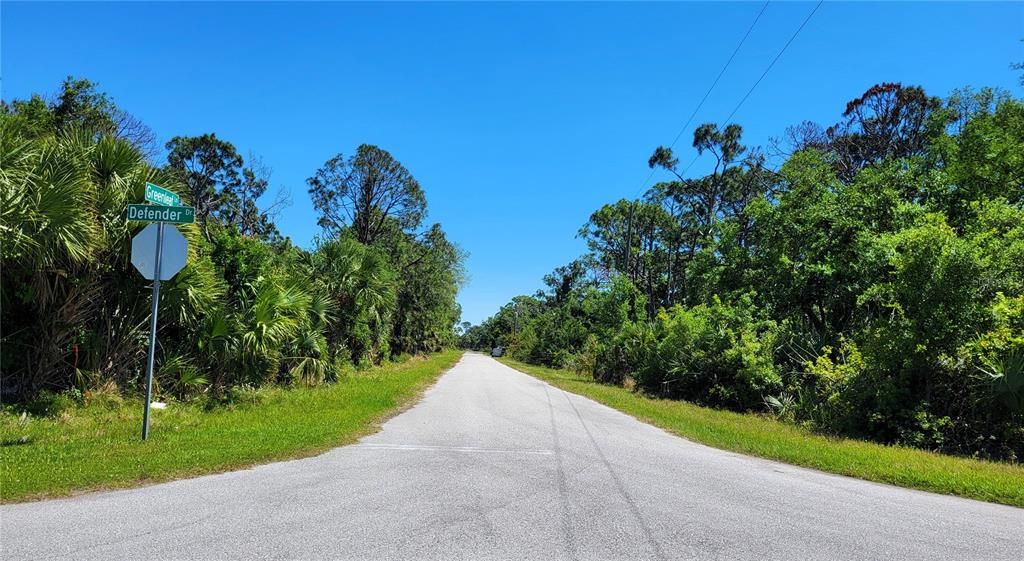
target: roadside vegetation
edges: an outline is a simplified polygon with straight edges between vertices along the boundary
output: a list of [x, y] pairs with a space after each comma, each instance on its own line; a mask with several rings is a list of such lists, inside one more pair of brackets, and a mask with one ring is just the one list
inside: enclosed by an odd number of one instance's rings
[[739, 413], [699, 406], [685, 401], [656, 398], [615, 386], [597, 383], [588, 375], [527, 364], [508, 358], [500, 358], [505, 364], [543, 380], [563, 390], [584, 396], [680, 436], [709, 446], [867, 480], [1015, 506], [1024, 508], [1024, 466], [951, 456], [900, 446], [888, 446], [858, 440], [825, 436], [791, 423], [782, 422], [766, 414]]
[[[464, 253], [448, 239], [439, 224], [428, 224], [425, 192], [409, 170], [379, 146], [361, 145], [348, 157], [339, 154], [311, 173], [306, 186], [322, 231], [310, 248], [297, 246], [280, 234], [273, 218], [289, 202], [287, 193], [270, 194], [271, 169], [256, 156], [243, 157], [234, 145], [212, 133], [173, 137], [161, 146], [148, 126], [122, 110], [91, 81], [68, 77], [55, 95], [0, 101], [0, 399], [3, 403], [0, 493], [5, 500], [209, 472], [314, 451], [351, 440], [453, 362], [454, 353], [381, 370], [377, 366], [452, 349], [460, 310], [455, 297], [464, 279]], [[131, 239], [145, 224], [127, 221], [127, 204], [142, 202], [147, 181], [171, 190], [196, 209], [196, 224], [177, 226], [189, 242], [187, 265], [161, 291], [153, 400], [171, 405], [154, 413], [151, 444], [139, 443], [150, 312], [150, 285], [130, 263]]]
[[411, 402], [459, 359], [461, 352], [449, 350], [423, 358], [413, 358], [352, 373], [331, 384], [314, 387], [233, 388], [225, 401], [214, 406], [195, 402], [177, 403], [152, 412], [150, 440], [139, 440], [142, 403], [137, 397], [123, 397], [118, 393], [93, 394], [85, 404], [55, 403], [48, 415], [27, 415], [10, 406], [0, 413], [0, 500], [10, 502], [65, 495], [83, 491], [131, 486], [246, 467], [258, 463], [308, 456], [354, 441], [375, 430], [379, 423]]
[[[714, 432], [710, 443], [869, 478], [975, 496], [1020, 497], [1020, 472], [979, 463], [935, 460], [935, 466], [961, 466], [947, 477], [907, 475], [898, 464], [877, 472], [896, 452], [887, 452], [859, 469], [851, 459], [815, 458], [813, 443], [828, 443], [824, 436], [848, 437], [951, 454], [1017, 463], [1024, 459], [1024, 102], [1004, 91], [964, 89], [941, 100], [916, 87], [884, 82], [848, 102], [838, 121], [826, 127], [808, 121], [790, 128], [766, 150], [743, 146], [741, 125], [705, 123], [693, 131], [693, 148], [714, 166], [707, 175], [687, 176], [688, 164], [669, 147], [658, 147], [647, 162], [673, 179], [653, 185], [640, 200], [619, 200], [597, 209], [579, 231], [590, 252], [544, 278], [545, 290], [515, 298], [479, 326], [462, 325], [461, 344], [467, 348], [505, 347], [511, 357], [527, 363], [569, 369], [611, 387], [586, 385], [587, 392], [625, 401], [624, 385], [646, 396], [678, 400], [729, 411], [769, 413], [784, 424], [753, 423], [776, 435], [790, 435], [788, 449], [797, 437], [810, 439], [791, 454], [758, 448], [767, 444], [730, 444], [728, 433]], [[1017, 494], [971, 487], [970, 466], [1017, 486]], [[704, 411], [666, 401], [636, 400], [654, 416], [663, 411]], [[838, 441], [832, 451], [857, 450], [857, 443]], [[706, 419], [746, 419], [702, 412]]]
[[460, 310], [455, 298], [463, 279], [463, 252], [447, 239], [439, 224], [426, 225], [427, 201], [419, 182], [391, 154], [377, 146], [361, 145], [349, 158], [339, 154], [312, 172], [307, 185], [322, 232], [311, 248], [298, 247], [279, 233], [273, 218], [287, 202], [287, 195], [270, 196], [270, 170], [257, 156], [241, 157], [234, 145], [212, 133], [191, 137], [175, 136], [159, 148], [146, 125], [121, 110], [89, 80], [67, 78], [57, 95], [0, 103], [0, 244], [3, 248], [0, 287], [2, 302], [2, 395], [4, 403], [19, 403], [32, 414], [56, 400], [82, 401], [97, 393], [137, 395], [144, 382], [151, 286], [130, 264], [131, 239], [145, 224], [126, 220], [126, 204], [142, 202], [146, 181], [171, 189], [196, 209], [196, 223], [178, 227], [189, 241], [188, 264], [162, 288], [154, 394], [158, 400], [219, 401], [235, 390], [270, 386], [314, 386], [345, 378], [352, 371], [402, 356], [436, 352], [453, 346]]

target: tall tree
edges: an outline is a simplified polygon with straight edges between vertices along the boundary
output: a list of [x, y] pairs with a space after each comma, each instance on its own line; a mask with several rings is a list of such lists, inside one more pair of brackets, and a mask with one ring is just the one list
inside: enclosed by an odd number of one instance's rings
[[461, 314], [461, 309], [455, 299], [464, 279], [463, 267], [464, 252], [447, 239], [439, 225], [435, 224], [423, 234], [422, 240], [407, 239], [408, 248], [400, 251], [415, 254], [402, 268], [404, 280], [398, 292], [392, 348], [395, 353], [406, 352], [411, 353], [434, 352], [454, 342], [454, 327]]
[[659, 205], [651, 202], [635, 202], [622, 199], [614, 204], [605, 205], [592, 214], [589, 221], [579, 230], [579, 235], [585, 239], [596, 263], [607, 270], [620, 272], [626, 276], [648, 296], [647, 315], [653, 317], [658, 305], [666, 302], [668, 269], [671, 262], [668, 251], [675, 236], [675, 227], [671, 217], [666, 210]]
[[259, 159], [250, 154], [249, 165], [242, 169], [240, 181], [236, 185], [224, 188], [220, 193], [217, 214], [225, 223], [235, 226], [241, 234], [273, 241], [279, 239], [280, 235], [270, 216], [289, 203], [287, 198], [281, 191], [267, 210], [260, 210], [257, 200], [265, 194], [269, 185], [270, 169]]
[[180, 172], [188, 188], [190, 201], [196, 210], [196, 217], [202, 222], [205, 231], [210, 215], [220, 207], [220, 191], [238, 189], [241, 184], [241, 169], [244, 163], [242, 158], [231, 143], [217, 138], [216, 134], [209, 133], [194, 137], [175, 136], [166, 145], [169, 167]]
[[[669, 249], [668, 276], [668, 296], [663, 303], [670, 305], [693, 295], [687, 286], [687, 271], [694, 258], [703, 251], [713, 259], [719, 259], [722, 224], [728, 222], [736, 223], [729, 233], [737, 238], [731, 241], [744, 248], [749, 242], [751, 222], [745, 211], [748, 205], [758, 197], [770, 190], [774, 180], [772, 173], [765, 169], [763, 156], [757, 150], [749, 150], [741, 144], [742, 128], [733, 123], [722, 129], [712, 123], [705, 123], [694, 131], [693, 146], [702, 154], [706, 152], [715, 156], [714, 166], [711, 173], [701, 178], [684, 178], [678, 167], [678, 161], [671, 148], [658, 147], [648, 162], [649, 166], [663, 168], [676, 176], [676, 180], [658, 184], [647, 194], [648, 201], [663, 206], [674, 221], [675, 227], [666, 241]], [[655, 294], [649, 293], [647, 297], [653, 301]]]
[[714, 156], [715, 162], [712, 173], [704, 178], [693, 180], [684, 179], [678, 170], [678, 159], [673, 156], [672, 148], [658, 147], [648, 162], [649, 167], [657, 167], [667, 170], [676, 175], [679, 183], [672, 188], [670, 193], [688, 207], [698, 221], [698, 236], [711, 237], [715, 222], [731, 202], [740, 197], [735, 188], [738, 184], [735, 180], [735, 166], [746, 149], [740, 142], [743, 128], [736, 124], [731, 124], [722, 129], [712, 123], [704, 123], [695, 130], [693, 144], [700, 154], [707, 152]]
[[587, 265], [585, 259], [577, 259], [564, 266], [557, 267], [553, 272], [548, 274], [543, 277], [544, 284], [548, 286], [551, 294], [551, 299], [555, 305], [559, 305], [565, 302], [573, 291], [577, 290], [584, 285], [587, 271]]
[[[213, 132], [194, 137], [175, 136], [165, 145], [168, 150], [168, 167], [177, 171], [188, 187], [189, 197], [196, 210], [196, 215], [208, 236], [208, 219], [213, 216], [234, 227], [242, 234], [276, 240], [278, 234], [267, 212], [260, 210], [256, 201], [266, 192], [269, 182], [270, 170], [257, 158], [250, 156], [253, 164], [248, 166], [233, 144], [218, 138]], [[271, 206], [280, 206], [285, 202], [280, 198]]]
[[355, 155], [346, 159], [341, 153], [330, 159], [307, 181], [314, 206], [320, 214], [319, 225], [335, 234], [348, 225], [354, 230], [358, 241], [371, 244], [388, 229], [388, 221], [393, 220], [403, 231], [410, 232], [419, 227], [426, 214], [426, 200], [418, 181], [388, 152], [376, 146], [364, 144], [359, 146]]
[[2, 112], [15, 114], [23, 121], [22, 131], [31, 136], [67, 133], [73, 131], [82, 131], [97, 136], [111, 136], [128, 141], [146, 157], [152, 157], [156, 152], [155, 138], [151, 129], [129, 113], [118, 107], [110, 96], [98, 89], [98, 84], [89, 80], [69, 76], [64, 79], [56, 96], [49, 101], [35, 93], [27, 100], [13, 100], [9, 106], [4, 103]]
[[928, 96], [920, 86], [905, 86], [899, 83], [880, 83], [871, 87], [860, 96], [847, 102], [842, 121], [823, 130], [807, 122], [798, 127], [787, 130], [795, 151], [807, 148], [815, 148], [832, 154], [839, 178], [850, 182], [862, 168], [879, 163], [888, 158], [904, 158], [922, 155], [932, 140], [942, 133], [945, 123], [932, 118], [940, 115], [943, 104], [939, 98]]

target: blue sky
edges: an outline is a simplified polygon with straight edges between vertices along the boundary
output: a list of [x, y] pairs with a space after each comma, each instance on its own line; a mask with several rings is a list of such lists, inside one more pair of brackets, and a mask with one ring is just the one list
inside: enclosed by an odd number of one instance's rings
[[[121, 106], [150, 125], [160, 139], [211, 132], [234, 143], [243, 154], [256, 153], [273, 169], [272, 186], [289, 190], [293, 204], [279, 217], [280, 230], [301, 245], [309, 245], [318, 231], [304, 180], [335, 153], [351, 154], [360, 143], [374, 143], [392, 152], [419, 180], [427, 193], [430, 222], [440, 222], [453, 240], [469, 252], [469, 282], [460, 295], [465, 319], [477, 323], [517, 294], [535, 292], [543, 275], [586, 250], [575, 234], [595, 208], [619, 198], [636, 196], [647, 174], [646, 159], [657, 145], [671, 142], [761, 8], [763, 3], [549, 4], [199, 4], [34, 4], [2, 3], [2, 98], [26, 98], [31, 92], [52, 93], [68, 74], [96, 80]], [[736, 115], [748, 145], [762, 145], [805, 118], [831, 125], [849, 100], [879, 81], [901, 81], [943, 96], [960, 86], [1000, 86], [1022, 95], [1010, 63], [1024, 60], [1024, 4], [825, 3]], [[696, 124], [724, 119], [815, 5], [773, 1], [676, 149], [685, 162], [695, 155], [687, 140]]]

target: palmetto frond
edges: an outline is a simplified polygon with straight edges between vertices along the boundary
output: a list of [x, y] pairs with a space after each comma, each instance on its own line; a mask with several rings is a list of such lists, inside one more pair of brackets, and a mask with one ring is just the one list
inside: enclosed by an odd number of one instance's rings
[[1019, 350], [995, 361], [988, 361], [985, 368], [980, 368], [987, 376], [993, 395], [1011, 411], [1015, 413], [1024, 413], [1024, 350]]
[[320, 383], [326, 378], [330, 366], [327, 357], [327, 342], [322, 332], [307, 324], [298, 332], [293, 347], [294, 355], [287, 358], [290, 363], [289, 374], [296, 380], [300, 380], [308, 385], [314, 385]]
[[335, 303], [325, 291], [321, 290], [317, 290], [312, 293], [308, 308], [310, 317], [314, 324], [318, 326], [323, 326], [330, 323], [334, 320], [337, 311]]
[[189, 356], [178, 354], [173, 354], [164, 358], [156, 375], [162, 386], [168, 389], [178, 396], [182, 398], [201, 389], [209, 384], [207, 379]]
[[72, 263], [88, 262], [102, 245], [102, 230], [94, 217], [95, 189], [90, 181], [88, 167], [81, 164], [88, 149], [72, 144], [49, 142], [42, 145], [35, 155], [33, 166], [7, 175], [3, 189], [6, 193], [3, 198], [18, 201], [21, 210], [18, 223], [5, 224], [5, 229], [17, 230], [16, 239], [29, 239], [30, 243], [22, 245], [23, 252], [17, 255], [23, 266], [34, 268], [57, 268], [65, 264], [65, 259]]
[[28, 254], [38, 247], [38, 242], [32, 237], [33, 207], [30, 202], [34, 178], [33, 172], [40, 153], [38, 145], [15, 134], [12, 120], [1, 120], [0, 125], [0, 244], [4, 249], [3, 254], [4, 259], [16, 259]]

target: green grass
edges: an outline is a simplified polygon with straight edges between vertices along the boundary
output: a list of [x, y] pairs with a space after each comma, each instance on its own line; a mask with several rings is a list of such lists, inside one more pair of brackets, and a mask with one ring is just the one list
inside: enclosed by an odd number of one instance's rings
[[680, 436], [714, 447], [858, 478], [922, 490], [1024, 507], [1024, 466], [943, 455], [910, 448], [883, 445], [858, 440], [827, 437], [763, 415], [736, 413], [697, 406], [687, 402], [649, 398], [625, 388], [595, 383], [591, 378], [578, 376], [571, 372], [530, 365], [502, 357], [501, 362], [564, 390], [584, 396]]
[[[11, 412], [0, 414], [0, 499], [4, 503], [67, 495], [83, 491], [125, 487], [241, 468], [259, 463], [313, 455], [331, 448], [350, 443], [375, 430], [382, 421], [413, 401], [461, 356], [460, 351], [449, 351], [418, 360], [371, 369], [334, 384], [313, 388], [260, 390], [252, 393], [254, 403], [242, 403], [206, 411], [197, 405], [172, 403], [167, 409], [152, 411], [149, 441], [140, 441], [142, 401], [92, 405], [73, 409], [57, 417], [30, 417], [25, 425]], [[17, 444], [26, 435], [27, 443]]]

